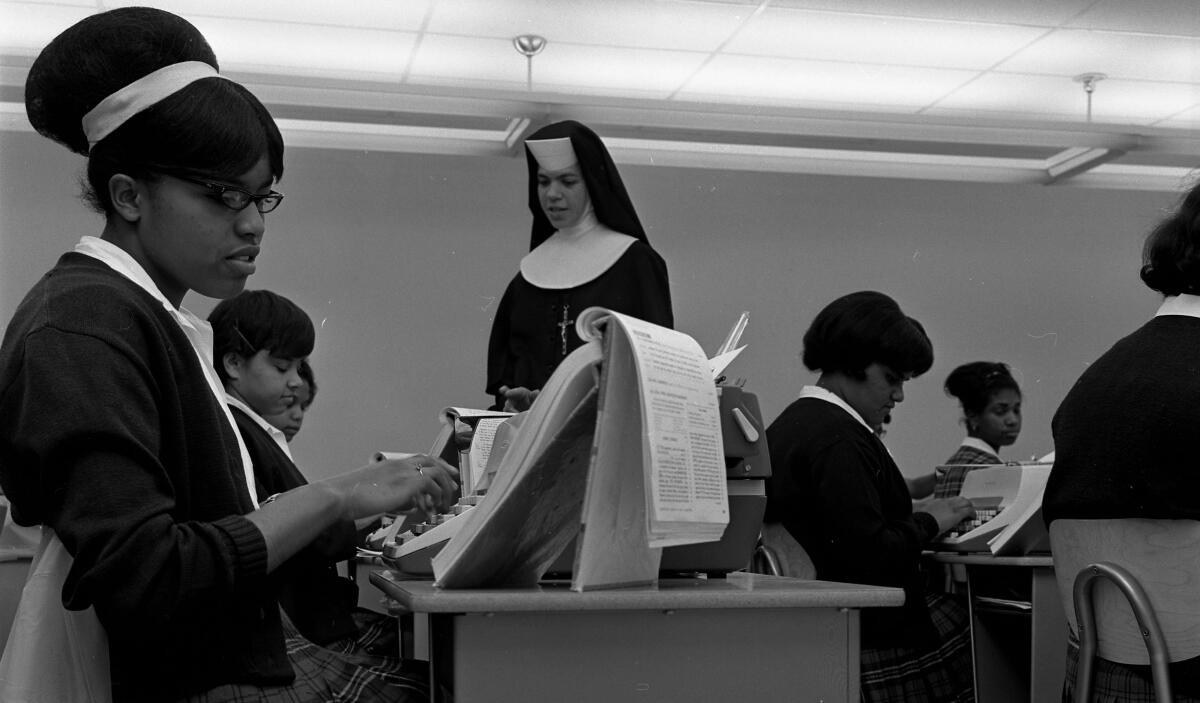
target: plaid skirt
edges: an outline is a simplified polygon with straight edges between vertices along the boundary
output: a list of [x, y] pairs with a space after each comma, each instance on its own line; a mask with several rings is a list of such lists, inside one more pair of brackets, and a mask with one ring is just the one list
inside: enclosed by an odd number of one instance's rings
[[968, 613], [965, 606], [954, 596], [942, 593], [929, 593], [926, 599], [940, 644], [932, 651], [900, 647], [894, 648], [862, 649], [860, 662], [861, 680], [861, 700], [865, 703], [886, 702], [923, 703], [973, 703], [975, 698]]
[[[1154, 703], [1155, 697], [1153, 682], [1148, 666], [1133, 666], [1112, 662], [1096, 656], [1093, 670], [1092, 693], [1091, 700], [1095, 703]], [[1068, 644], [1065, 681], [1062, 699], [1063, 703], [1073, 703], [1078, 665], [1079, 648], [1075, 642]], [[1178, 703], [1200, 703], [1200, 699], [1180, 694], [1178, 690], [1173, 690], [1173, 702]]]
[[[266, 687], [234, 684], [222, 685], [205, 692], [182, 699], [180, 703], [327, 703], [386, 702], [390, 703], [423, 702], [429, 700], [428, 667], [427, 662], [403, 662], [398, 657], [398, 640], [391, 656], [372, 655], [362, 651], [379, 645], [380, 640], [368, 639], [361, 651], [337, 651], [316, 645], [304, 638], [281, 610], [286, 650], [296, 676], [291, 685]], [[398, 626], [390, 617], [391, 623], [376, 622], [367, 628], [382, 636], [388, 623], [397, 634]], [[340, 646], [361, 641], [370, 634], [360, 632], [359, 638], [339, 641]]]
[[366, 654], [381, 657], [397, 658], [400, 653], [400, 641], [398, 621], [396, 617], [362, 608], [357, 608], [351, 613], [357, 629], [357, 634], [322, 645], [327, 649], [343, 654]]

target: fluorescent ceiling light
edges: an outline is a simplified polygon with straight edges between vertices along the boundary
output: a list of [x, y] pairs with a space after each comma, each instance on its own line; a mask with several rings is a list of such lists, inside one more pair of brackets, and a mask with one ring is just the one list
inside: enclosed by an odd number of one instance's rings
[[1125, 153], [1121, 150], [1098, 148], [1075, 147], [1063, 151], [1047, 160], [1045, 165], [1045, 169], [1048, 175], [1048, 182], [1056, 182], [1094, 168], [1102, 164], [1117, 158]]
[[276, 119], [280, 130], [288, 146], [395, 152], [471, 155], [500, 155], [506, 152], [505, 141], [508, 132], [445, 128], [316, 121], [310, 120]]

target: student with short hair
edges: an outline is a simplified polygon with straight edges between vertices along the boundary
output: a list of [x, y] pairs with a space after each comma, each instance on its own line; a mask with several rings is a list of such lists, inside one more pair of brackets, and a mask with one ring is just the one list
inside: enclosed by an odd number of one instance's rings
[[302, 426], [308, 410], [314, 401], [318, 387], [315, 381], [314, 373], [308, 360], [304, 360], [301, 364], [298, 372], [303, 383], [297, 391], [296, 398], [283, 412], [265, 415], [264, 419], [270, 424], [282, 432], [289, 443], [295, 438]]
[[60, 604], [72, 612], [92, 610], [105, 631], [113, 701], [235, 701], [424, 700], [428, 684], [419, 676], [374, 669], [372, 661], [335, 654], [306, 640], [280, 610], [271, 574], [335, 525], [384, 512], [449, 506], [456, 470], [429, 455], [382, 462], [285, 492], [269, 503], [257, 501], [252, 470], [214, 369], [209, 325], [181, 305], [188, 291], [223, 299], [239, 294], [255, 270], [268, 214], [284, 197], [271, 189], [283, 173], [283, 140], [269, 112], [247, 89], [219, 75], [217, 60], [205, 39], [190, 23], [166, 11], [130, 6], [89, 16], [55, 37], [30, 66], [25, 91], [27, 115], [38, 132], [87, 157], [89, 199], [105, 217], [100, 237], [85, 236], [36, 284], [16, 309], [0, 346], [0, 480], [18, 524], [43, 524], [45, 553], [68, 554]]
[[974, 513], [967, 499], [925, 500], [916, 513], [903, 475], [874, 431], [904, 398], [903, 384], [932, 367], [933, 349], [923, 327], [883, 293], [864, 291], [843, 296], [823, 308], [803, 336], [803, 364], [820, 375], [814, 385], [804, 387], [800, 394], [766, 430], [773, 475], [767, 481], [766, 523], [780, 523], [805, 550], [815, 567], [817, 579], [903, 588], [907, 599], [901, 608], [866, 609], [861, 616], [861, 688], [863, 701], [973, 701], [973, 679], [966, 609], [950, 595], [926, 593], [920, 552], [935, 538]]
[[[292, 458], [286, 433], [268, 422], [265, 415], [276, 414], [298, 406], [306, 385], [304, 376], [313, 377], [307, 359], [315, 344], [315, 331], [309, 316], [291, 300], [268, 290], [253, 290], [219, 302], [207, 319], [213, 330], [215, 370], [224, 383], [226, 397], [253, 463], [259, 502], [309, 483]], [[340, 576], [335, 563], [354, 558], [363, 536], [354, 521], [345, 520], [335, 524], [271, 575], [278, 587], [280, 603], [302, 635], [316, 644], [345, 653], [369, 653], [396, 659], [399, 653], [398, 637], [380, 637], [398, 630], [390, 615], [358, 610], [358, 587], [354, 581]]]

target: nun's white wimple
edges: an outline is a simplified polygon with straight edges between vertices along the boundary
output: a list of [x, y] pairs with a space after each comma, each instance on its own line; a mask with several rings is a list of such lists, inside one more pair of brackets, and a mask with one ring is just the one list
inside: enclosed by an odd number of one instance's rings
[[578, 162], [569, 136], [551, 139], [533, 140], [527, 140], [526, 144], [540, 167], [547, 171], [558, 171], [566, 168]]

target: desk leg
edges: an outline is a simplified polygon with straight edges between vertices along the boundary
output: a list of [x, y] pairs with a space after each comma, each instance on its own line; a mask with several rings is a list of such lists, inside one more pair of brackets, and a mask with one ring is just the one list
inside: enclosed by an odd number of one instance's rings
[[1037, 703], [1044, 701], [1052, 702], [1061, 700], [1065, 671], [1068, 624], [1062, 606], [1053, 568], [1033, 568], [1032, 573], [1032, 595], [1031, 700]]
[[970, 622], [976, 703], [1014, 703], [1026, 700], [1029, 677], [1029, 673], [1019, 653], [1025, 651], [1023, 644], [1028, 642], [1028, 624], [1025, 614], [1000, 614], [993, 612], [982, 613], [975, 599], [977, 591], [975, 580], [982, 576], [974, 570], [969, 568], [967, 584], [968, 604]]

